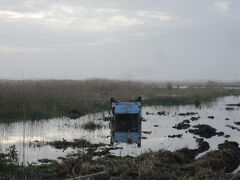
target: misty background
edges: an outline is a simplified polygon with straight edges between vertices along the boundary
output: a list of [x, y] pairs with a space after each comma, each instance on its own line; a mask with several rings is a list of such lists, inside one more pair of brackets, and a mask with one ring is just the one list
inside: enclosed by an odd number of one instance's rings
[[75, 79], [98, 78], [142, 80], [204, 80], [208, 79], [215, 80], [239, 80], [240, 74], [239, 68], [240, 64], [240, 0], [203, 0], [199, 1], [189, 0], [130, 0], [50, 0], [14, 0], [8, 1], [0, 0], [0, 79]]

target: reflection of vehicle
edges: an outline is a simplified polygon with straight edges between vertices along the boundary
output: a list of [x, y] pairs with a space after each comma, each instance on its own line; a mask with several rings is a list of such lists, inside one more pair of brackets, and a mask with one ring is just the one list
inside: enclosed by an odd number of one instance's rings
[[141, 101], [141, 97], [139, 97], [136, 101], [132, 102], [118, 102], [113, 99], [115, 98], [111, 98], [111, 107], [113, 118], [112, 116], [111, 125], [111, 143], [113, 144], [114, 142], [119, 143], [119, 142], [132, 143], [137, 143], [139, 148], [141, 145], [141, 116], [142, 110]]

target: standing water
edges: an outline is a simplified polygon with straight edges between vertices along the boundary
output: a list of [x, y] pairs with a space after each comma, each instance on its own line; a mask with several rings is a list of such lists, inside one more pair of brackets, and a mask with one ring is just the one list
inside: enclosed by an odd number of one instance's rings
[[[142, 133], [141, 148], [136, 145], [138, 144], [119, 143], [113, 145], [122, 148], [110, 151], [115, 155], [122, 156], [128, 155], [135, 156], [147, 151], [151, 150], [155, 151], [161, 149], [165, 149], [173, 151], [183, 147], [196, 148], [197, 145], [195, 137], [199, 138], [199, 136], [188, 132], [189, 129], [193, 129], [192, 125], [205, 124], [209, 125], [217, 130], [217, 132], [222, 132], [225, 134], [221, 136], [215, 136], [203, 139], [210, 144], [210, 150], [217, 149], [217, 145], [224, 142], [226, 140], [240, 142], [239, 135], [240, 125], [237, 125], [240, 120], [240, 114], [239, 107], [234, 107], [230, 109], [226, 109], [226, 104], [231, 104], [240, 103], [240, 97], [235, 97], [231, 96], [229, 97], [220, 98], [213, 102], [196, 107], [192, 105], [176, 106], [159, 106], [143, 107], [143, 116], [145, 120], [142, 123]], [[0, 123], [0, 152], [6, 152], [9, 146], [15, 145], [19, 155], [19, 161], [24, 163], [29, 162], [38, 162], [38, 159], [58, 159], [58, 157], [63, 157], [72, 152], [76, 152], [76, 150], [69, 148], [62, 150], [56, 149], [49, 145], [39, 146], [35, 142], [49, 142], [59, 140], [73, 141], [75, 139], [85, 139], [93, 143], [102, 143], [110, 145], [111, 137], [110, 138], [111, 131], [109, 127], [109, 121], [104, 121], [102, 113], [90, 114], [74, 120], [67, 118], [58, 118], [47, 120], [6, 123]], [[92, 131], [87, 130], [83, 128], [83, 125], [89, 121], [93, 121], [98, 124], [101, 124], [102, 128]], [[181, 129], [179, 130], [172, 127], [184, 120], [189, 120], [190, 127], [185, 129]], [[191, 112], [198, 113], [183, 116], [178, 114]], [[168, 135], [179, 135], [179, 137], [172, 138]]]

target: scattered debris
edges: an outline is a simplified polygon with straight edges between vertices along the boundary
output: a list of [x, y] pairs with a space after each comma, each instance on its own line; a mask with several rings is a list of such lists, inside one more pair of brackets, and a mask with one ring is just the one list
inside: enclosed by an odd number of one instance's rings
[[177, 115], [182, 116], [190, 116], [198, 114], [197, 112], [187, 112], [185, 113], [180, 113]]
[[141, 121], [145, 122], [148, 121], [144, 118], [142, 118]]
[[110, 147], [106, 149], [110, 150], [114, 150], [123, 149], [123, 147]]
[[240, 125], [240, 122], [233, 122], [237, 125]]
[[142, 131], [143, 134], [151, 134], [153, 132], [151, 131]]
[[163, 116], [161, 115], [166, 116], [166, 111], [161, 111], [156, 113], [161, 116]]
[[190, 123], [190, 120], [186, 119], [187, 120], [183, 120], [183, 123]]
[[110, 151], [112, 150], [123, 149], [123, 147], [104, 147], [99, 150], [97, 152], [95, 148], [88, 148], [87, 150], [87, 154], [91, 156], [96, 156], [98, 157], [107, 156], [111, 154]]
[[146, 114], [147, 115], [154, 115], [154, 113], [151, 113], [147, 111]]
[[191, 117], [190, 119], [191, 121], [195, 121], [201, 118], [199, 117]]
[[226, 135], [223, 137], [227, 138], [232, 137], [230, 135]]
[[53, 160], [47, 159], [38, 159], [38, 162], [45, 164], [53, 162]]
[[216, 117], [212, 116], [208, 116], [209, 119], [214, 119]]
[[40, 141], [36, 140], [34, 141], [29, 143], [29, 147], [38, 148], [46, 145], [47, 143], [43, 141]]
[[67, 159], [66, 157], [59, 157], [56, 159], [62, 160], [63, 161]]
[[229, 125], [225, 125], [228, 127], [234, 130], [240, 131], [240, 128], [233, 126]]
[[172, 127], [179, 130], [185, 129], [188, 129], [190, 126], [188, 123], [182, 122], [178, 124], [177, 124], [174, 126]]
[[227, 104], [227, 106], [233, 106], [240, 107], [240, 103], [236, 104]]
[[220, 131], [222, 132], [217, 132], [217, 134], [220, 138], [220, 136], [224, 136], [224, 132]]
[[199, 138], [195, 136], [192, 137], [197, 140], [195, 141], [197, 142], [201, 142], [205, 140], [203, 138]]
[[233, 107], [226, 107], [225, 110], [235, 110], [235, 108]]
[[182, 134], [179, 134], [175, 135], [168, 135], [168, 138], [180, 138], [184, 135]]

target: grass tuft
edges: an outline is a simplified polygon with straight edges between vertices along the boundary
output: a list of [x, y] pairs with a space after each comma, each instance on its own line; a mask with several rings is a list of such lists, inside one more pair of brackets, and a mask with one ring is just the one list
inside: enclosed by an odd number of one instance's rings
[[103, 126], [100, 124], [98, 124], [93, 121], [90, 121], [86, 123], [81, 126], [83, 129], [90, 131], [94, 131], [98, 129], [101, 129]]

